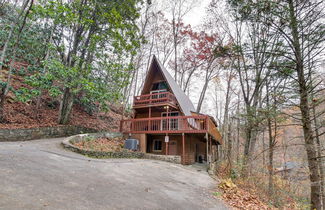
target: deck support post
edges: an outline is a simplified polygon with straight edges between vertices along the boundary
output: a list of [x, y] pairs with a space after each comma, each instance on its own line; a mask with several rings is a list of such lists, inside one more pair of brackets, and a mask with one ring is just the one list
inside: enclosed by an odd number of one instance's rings
[[149, 116], [148, 127], [148, 131], [152, 130], [151, 129], [151, 106], [149, 106]]
[[208, 134], [207, 132], [205, 136], [206, 142], [206, 153], [207, 165], [209, 168], [209, 154], [208, 156], [209, 152], [209, 141]]
[[209, 136], [209, 140], [210, 152], [210, 162], [212, 162], [212, 155], [213, 157], [212, 150], [212, 138], [213, 137]]
[[185, 164], [185, 135], [186, 134], [182, 133], [182, 156], [181, 160], [182, 164]]
[[[167, 141], [165, 141], [166, 147], [166, 155], [170, 154], [169, 153], [169, 139], [167, 143]], [[166, 133], [166, 138], [168, 135]], [[168, 138], [169, 138], [170, 137], [168, 137]]]
[[169, 106], [166, 106], [166, 118], [167, 116], [166, 123], [167, 129], [165, 130], [169, 130], [169, 117], [168, 119], [169, 115]]

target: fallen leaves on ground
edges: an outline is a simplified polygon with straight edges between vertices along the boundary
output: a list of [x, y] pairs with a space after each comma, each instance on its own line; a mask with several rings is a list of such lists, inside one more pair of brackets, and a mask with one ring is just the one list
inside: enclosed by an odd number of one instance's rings
[[[5, 114], [6, 123], [0, 123], [0, 128], [3, 129], [36, 128], [34, 127], [49, 127], [60, 126], [57, 121], [58, 121], [58, 107], [54, 108], [47, 107], [45, 103], [42, 105], [41, 109], [35, 111], [35, 105], [31, 103], [31, 105], [20, 102], [16, 102], [12, 103], [6, 103], [5, 106], [6, 113]], [[121, 119], [121, 115], [116, 113], [112, 111], [106, 113], [102, 113], [91, 115], [87, 113], [80, 107], [76, 105], [73, 108], [69, 125], [79, 126], [101, 130], [118, 131], [119, 121]], [[44, 101], [48, 100], [45, 97], [43, 100]]]
[[[15, 98], [15, 94], [11, 91], [7, 95], [4, 108], [5, 112], [5, 123], [0, 123], [0, 129], [17, 129], [26, 128], [47, 127], [62, 126], [58, 124], [59, 103], [58, 99], [52, 98], [46, 93], [42, 96], [40, 109], [36, 109], [35, 101], [29, 101], [25, 103], [20, 102]], [[82, 126], [82, 127], [91, 128], [98, 130], [118, 131], [119, 123], [121, 119], [121, 106], [110, 105], [111, 111], [104, 113], [103, 112], [90, 115], [80, 106], [74, 104], [72, 111], [69, 125]], [[24, 76], [12, 75], [11, 87], [16, 90], [22, 87], [27, 88], [32, 88], [24, 83]], [[6, 79], [7, 73], [7, 69], [0, 72]], [[22, 66], [26, 64], [18, 64]]]
[[226, 179], [220, 181], [219, 187], [223, 192], [222, 197], [228, 204], [236, 209], [240, 209], [261, 210], [272, 209], [266, 205], [261, 201], [259, 200], [258, 196], [253, 194], [238, 187], [233, 183], [231, 179]]
[[123, 150], [123, 139], [119, 137], [115, 137], [117, 138], [106, 138], [90, 139], [86, 139], [82, 141], [73, 143], [73, 144], [79, 148], [84, 150], [95, 151], [114, 152], [118, 152]]

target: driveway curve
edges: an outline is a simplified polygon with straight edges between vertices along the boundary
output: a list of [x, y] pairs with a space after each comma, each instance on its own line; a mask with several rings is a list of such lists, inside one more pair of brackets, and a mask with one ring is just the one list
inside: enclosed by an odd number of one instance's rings
[[65, 209], [74, 210], [129, 209], [227, 209], [223, 203], [212, 196], [216, 183], [206, 172], [198, 171], [193, 168], [155, 160], [119, 159], [92, 159], [63, 149], [60, 144], [62, 138], [18, 142], [0, 142], [0, 209], [10, 210], [19, 209]]

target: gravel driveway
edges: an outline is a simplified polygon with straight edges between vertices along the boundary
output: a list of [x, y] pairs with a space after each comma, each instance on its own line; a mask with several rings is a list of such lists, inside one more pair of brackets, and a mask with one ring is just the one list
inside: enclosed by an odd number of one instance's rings
[[61, 209], [78, 210], [89, 209], [93, 210], [108, 209], [220, 209], [226, 209], [222, 202], [212, 196], [213, 189], [216, 185], [215, 181], [204, 172], [200, 172], [191, 167], [178, 165], [165, 162], [152, 160], [118, 159], [92, 159], [63, 149], [60, 145], [61, 139], [47, 139], [24, 142], [0, 142], [0, 209], [8, 210], [15, 209]]

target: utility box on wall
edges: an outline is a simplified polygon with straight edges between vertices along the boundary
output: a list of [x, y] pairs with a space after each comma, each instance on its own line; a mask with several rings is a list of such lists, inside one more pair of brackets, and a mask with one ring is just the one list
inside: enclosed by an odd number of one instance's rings
[[124, 148], [127, 149], [134, 151], [138, 151], [139, 147], [139, 140], [135, 139], [128, 139], [126, 140], [125, 141]]

